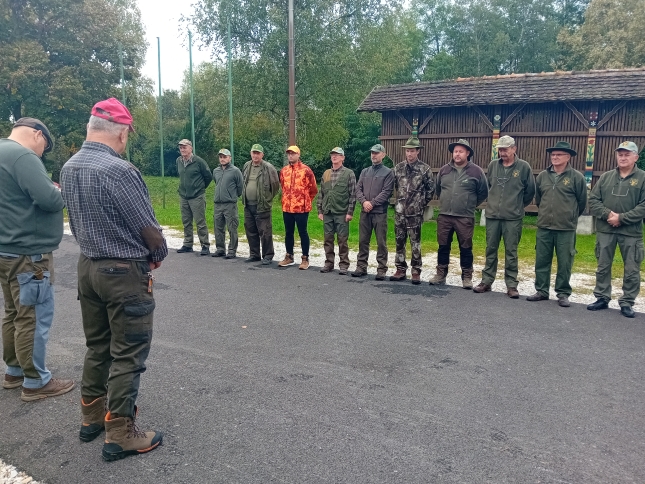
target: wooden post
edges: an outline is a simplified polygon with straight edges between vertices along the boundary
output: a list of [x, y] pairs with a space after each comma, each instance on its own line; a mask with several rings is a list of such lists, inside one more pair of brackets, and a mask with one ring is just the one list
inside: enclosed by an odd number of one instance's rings
[[587, 187], [590, 191], [592, 182], [594, 168], [595, 148], [598, 114], [598, 109], [597, 105], [594, 105], [589, 113], [588, 124], [589, 122], [586, 156], [585, 176]]
[[497, 144], [500, 136], [501, 126], [501, 118], [500, 109], [498, 105], [495, 110], [493, 121], [493, 134], [492, 139], [491, 160], [497, 159], [499, 155], [498, 156]]
[[411, 136], [418, 138], [419, 126], [419, 110], [414, 110], [413, 113]]

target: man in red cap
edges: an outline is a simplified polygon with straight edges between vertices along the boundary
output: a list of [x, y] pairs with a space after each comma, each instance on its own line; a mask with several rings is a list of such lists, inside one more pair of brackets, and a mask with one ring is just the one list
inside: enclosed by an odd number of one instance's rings
[[95, 104], [87, 128], [87, 137], [80, 150], [64, 166], [61, 172], [62, 195], [68, 209], [70, 227], [81, 249], [78, 265], [78, 290], [87, 349], [83, 370], [81, 390], [81, 408], [83, 420], [79, 436], [82, 441], [92, 441], [106, 428], [106, 437], [102, 453], [104, 459], [110, 461], [150, 451], [162, 442], [161, 432], [141, 432], [135, 424], [140, 375], [146, 370], [145, 361], [149, 353], [153, 326], [153, 311], [155, 307], [152, 271], [159, 267], [169, 251], [151, 206], [148, 191], [140, 173], [133, 165], [119, 157], [125, 150], [133, 120], [127, 108], [113, 98]]

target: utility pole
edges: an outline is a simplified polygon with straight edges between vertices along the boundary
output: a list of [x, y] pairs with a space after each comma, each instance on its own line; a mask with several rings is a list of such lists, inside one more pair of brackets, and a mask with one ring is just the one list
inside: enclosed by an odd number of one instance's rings
[[192, 48], [192, 34], [190, 30], [188, 31], [189, 41], [189, 71], [190, 93], [190, 104], [191, 126], [191, 138], [193, 146], [193, 153], [196, 153], [195, 138], [195, 128], [194, 105], [193, 76]]
[[[123, 53], [123, 49], [121, 44], [119, 42], [118, 46], [119, 52], [120, 72], [121, 80], [121, 84], [122, 102], [125, 107], [126, 105], [125, 84], [124, 76]], [[126, 145], [126, 155], [128, 162], [130, 159], [129, 142]]]
[[228, 79], [229, 83], [228, 87], [229, 101], [229, 115], [230, 137], [230, 149], [232, 162], [234, 163], [234, 142], [233, 113], [232, 90], [232, 64], [231, 41], [231, 32], [230, 19], [228, 22]]
[[160, 154], [160, 162], [162, 182], [162, 206], [165, 210], [166, 206], [165, 201], [166, 201], [164, 173], [165, 170], [164, 165], [164, 159], [163, 155], [164, 151], [163, 142], [163, 133], [162, 110], [162, 95], [161, 72], [160, 49], [160, 37], [157, 37], [158, 49], [158, 72], [159, 94], [158, 101], [159, 123]]
[[294, 0], [289, 0], [288, 5], [288, 51], [289, 73], [289, 145], [296, 145], [296, 103], [295, 80], [295, 59], [294, 36]]

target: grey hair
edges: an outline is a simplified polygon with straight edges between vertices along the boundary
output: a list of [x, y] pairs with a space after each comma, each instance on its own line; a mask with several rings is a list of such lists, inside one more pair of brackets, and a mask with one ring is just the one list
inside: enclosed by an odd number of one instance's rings
[[129, 129], [127, 125], [117, 123], [92, 115], [90, 118], [88, 125], [88, 130], [98, 131], [102, 132], [107, 133], [114, 136], [119, 136], [124, 130]]

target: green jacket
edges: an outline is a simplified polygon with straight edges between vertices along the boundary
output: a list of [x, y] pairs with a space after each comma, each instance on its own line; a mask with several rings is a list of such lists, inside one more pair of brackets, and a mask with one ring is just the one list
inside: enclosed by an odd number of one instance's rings
[[556, 180], [552, 165], [538, 175], [536, 181], [536, 203], [539, 208], [537, 227], [553, 230], [576, 230], [579, 216], [585, 211], [587, 200], [587, 188], [584, 176], [568, 164], [564, 172]]
[[[604, 173], [596, 183], [590, 194], [589, 200], [590, 212], [596, 219], [596, 232], [612, 233], [643, 238], [643, 220], [645, 216], [645, 172], [635, 166], [633, 170], [626, 178], [621, 178], [618, 168]], [[606, 222], [610, 211], [614, 212], [619, 214], [620, 226], [615, 228]]]
[[487, 199], [488, 192], [488, 185], [485, 174], [481, 168], [470, 161], [464, 166], [461, 172], [456, 169], [453, 160], [441, 168], [437, 176], [436, 192], [439, 198], [439, 214], [460, 217], [474, 217], [475, 208]]
[[230, 162], [224, 170], [221, 165], [213, 170], [213, 179], [216, 185], [214, 193], [214, 203], [236, 203], [238, 198], [242, 195], [243, 189], [243, 181], [241, 171]]
[[204, 194], [205, 190], [209, 185], [212, 180], [211, 172], [205, 160], [193, 154], [193, 161], [185, 166], [181, 156], [177, 158], [176, 163], [180, 181], [178, 191], [181, 198], [188, 199], [194, 199]]
[[485, 214], [486, 218], [506, 220], [518, 220], [523, 218], [525, 214], [524, 208], [532, 202], [535, 194], [535, 179], [531, 167], [527, 162], [516, 157], [514, 162], [508, 169], [504, 167], [501, 159], [493, 160], [489, 165], [487, 175], [489, 189]]
[[63, 235], [63, 213], [64, 203], [60, 192], [50, 179], [40, 158], [31, 150], [12, 140], [0, 138], [0, 214], [0, 252], [24, 255], [33, 255], [51, 252], [58, 248]]
[[353, 171], [346, 167], [342, 166], [338, 174], [338, 178], [334, 186], [332, 186], [332, 170], [328, 169], [323, 174], [318, 195], [317, 204], [318, 213], [338, 215], [343, 214], [353, 214], [355, 206], [355, 175]]
[[[271, 163], [262, 160], [260, 172], [256, 181], [258, 189], [257, 192], [257, 213], [271, 211], [273, 198], [276, 196], [280, 189], [280, 184], [277, 171]], [[242, 169], [243, 181], [242, 203], [247, 206], [246, 195], [246, 187], [249, 179], [252, 160], [246, 162]]]

